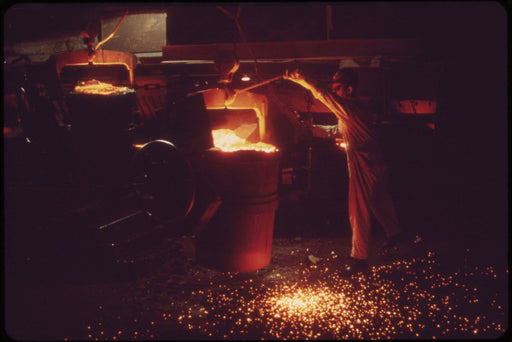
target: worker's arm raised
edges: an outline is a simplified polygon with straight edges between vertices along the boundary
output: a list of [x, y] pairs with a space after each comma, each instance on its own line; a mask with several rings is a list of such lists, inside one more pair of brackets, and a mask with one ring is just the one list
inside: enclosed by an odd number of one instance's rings
[[340, 102], [343, 99], [335, 99], [333, 95], [329, 92], [321, 90], [314, 85], [311, 81], [307, 80], [305, 76], [297, 69], [290, 73], [287, 69], [282, 77], [295, 83], [300, 85], [311, 92], [315, 98], [322, 102], [335, 116], [344, 123], [349, 120], [349, 116], [344, 108]]

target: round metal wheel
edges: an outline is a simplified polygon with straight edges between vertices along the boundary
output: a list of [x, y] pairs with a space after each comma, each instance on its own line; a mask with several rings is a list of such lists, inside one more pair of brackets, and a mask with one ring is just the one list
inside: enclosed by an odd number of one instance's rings
[[163, 140], [154, 140], [144, 145], [134, 156], [130, 180], [132, 185], [143, 208], [147, 214], [159, 222], [168, 223], [185, 218], [190, 212], [193, 206], [196, 195], [196, 189], [193, 171], [188, 161], [173, 143]]

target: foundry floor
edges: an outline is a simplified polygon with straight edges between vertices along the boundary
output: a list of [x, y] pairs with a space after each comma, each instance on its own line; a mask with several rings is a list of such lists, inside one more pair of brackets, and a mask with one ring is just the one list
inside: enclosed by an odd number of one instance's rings
[[[194, 236], [169, 234], [165, 227], [154, 227], [150, 234], [130, 242], [130, 247], [113, 252], [100, 249], [96, 251], [84, 247], [66, 246], [39, 227], [31, 227], [32, 240], [26, 239], [27, 231], [19, 230], [17, 234], [6, 232], [5, 307], [5, 330], [8, 336], [16, 340], [116, 340], [251, 339], [330, 339], [353, 338], [359, 339], [402, 338], [494, 338], [502, 335], [508, 327], [508, 241], [497, 236], [451, 228], [446, 226], [422, 227], [416, 244], [402, 245], [387, 256], [371, 255], [372, 269], [366, 280], [339, 278], [334, 271], [343, 264], [350, 251], [350, 233], [346, 227], [333, 231], [334, 222], [303, 223], [299, 231], [284, 225], [286, 220], [281, 217], [276, 224], [270, 264], [263, 269], [245, 273], [223, 273], [206, 269], [194, 262]], [[363, 325], [343, 323], [346, 313], [330, 313], [338, 324], [338, 331], [322, 324], [318, 312], [311, 309], [302, 314], [288, 312], [278, 319], [267, 299], [288, 291], [293, 284], [300, 284], [306, 292], [327, 286], [333, 288], [348, 288], [347, 297], [351, 292], [350, 282], [373, 288], [374, 300], [392, 304], [395, 299], [378, 291], [383, 286], [414, 290], [407, 299], [415, 303], [414, 311], [402, 310], [398, 316], [372, 315], [362, 312], [362, 319], [371, 318]], [[301, 215], [300, 208], [283, 201], [280, 214]], [[383, 242], [383, 235], [377, 231], [372, 241], [375, 248]], [[357, 310], [364, 311], [367, 305], [352, 298], [352, 305]], [[24, 226], [26, 218], [20, 216], [9, 227]], [[320, 258], [315, 266], [307, 259], [310, 254]], [[396, 329], [390, 330], [384, 325], [396, 322]], [[402, 321], [412, 318], [412, 325], [403, 325]], [[320, 321], [305, 324], [306, 317]], [[325, 305], [326, 298], [314, 305]], [[465, 324], [447, 323], [451, 319]], [[258, 310], [249, 317], [247, 311]]]

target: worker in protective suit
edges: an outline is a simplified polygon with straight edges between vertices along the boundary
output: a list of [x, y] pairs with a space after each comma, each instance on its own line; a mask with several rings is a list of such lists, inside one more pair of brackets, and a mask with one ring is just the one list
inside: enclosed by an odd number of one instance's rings
[[352, 231], [352, 247], [350, 257], [350, 261], [343, 272], [352, 273], [369, 270], [368, 262], [371, 231], [371, 212], [384, 229], [387, 239], [383, 248], [390, 248], [403, 238], [391, 196], [388, 190], [388, 178], [387, 171], [381, 150], [377, 141], [375, 130], [375, 123], [369, 111], [365, 110], [365, 106], [355, 97], [358, 81], [356, 72], [351, 69], [340, 69], [333, 77], [331, 84], [331, 92], [319, 89], [298, 70], [292, 72], [286, 71], [284, 78], [298, 84], [312, 92], [313, 96], [327, 106], [338, 118], [338, 128], [346, 143], [346, 149], [349, 179], [349, 219]]

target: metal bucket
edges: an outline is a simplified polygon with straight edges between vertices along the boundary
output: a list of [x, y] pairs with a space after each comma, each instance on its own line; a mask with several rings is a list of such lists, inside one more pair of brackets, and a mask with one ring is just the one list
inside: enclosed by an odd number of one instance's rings
[[89, 183], [105, 185], [111, 185], [122, 184], [126, 176], [125, 173], [128, 168], [131, 155], [131, 136], [129, 130], [129, 125], [133, 120], [133, 116], [136, 105], [135, 91], [132, 90], [124, 94], [108, 95], [98, 95], [71, 93], [65, 96], [71, 117], [71, 135], [74, 153], [75, 178], [81, 183]]
[[281, 152], [268, 153], [255, 151], [224, 152], [211, 149], [202, 153], [199, 163], [204, 175], [210, 184], [222, 199], [222, 203], [208, 224], [198, 235], [196, 241], [196, 262], [201, 265], [216, 270], [226, 272], [244, 272], [256, 270], [265, 267], [270, 263], [275, 213], [278, 206], [278, 177]]
[[89, 134], [109, 135], [115, 132], [126, 130], [134, 118], [134, 114], [137, 107], [135, 91], [131, 89], [123, 93], [107, 95], [85, 94], [73, 92], [66, 94], [66, 101], [70, 112], [71, 118], [72, 129], [80, 132], [85, 131]]

